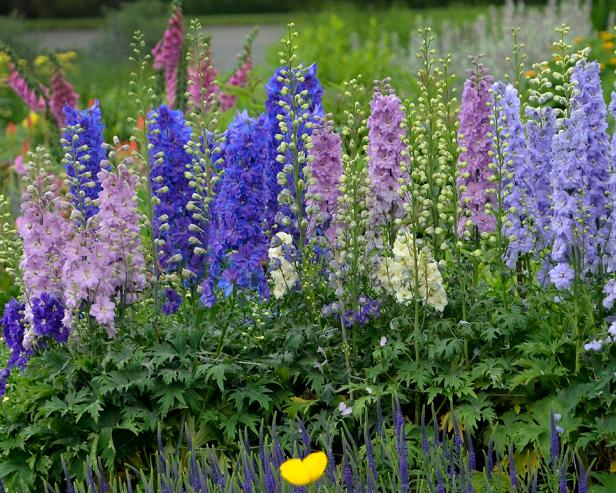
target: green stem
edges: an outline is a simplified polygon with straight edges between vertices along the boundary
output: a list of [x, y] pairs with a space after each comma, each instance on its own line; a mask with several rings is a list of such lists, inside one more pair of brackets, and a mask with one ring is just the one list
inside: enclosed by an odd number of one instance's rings
[[234, 288], [231, 295], [231, 300], [229, 310], [229, 314], [218, 341], [218, 347], [214, 359], [218, 359], [222, 351], [226, 334], [231, 324], [231, 320], [235, 306], [236, 302], [236, 297], [235, 288]]

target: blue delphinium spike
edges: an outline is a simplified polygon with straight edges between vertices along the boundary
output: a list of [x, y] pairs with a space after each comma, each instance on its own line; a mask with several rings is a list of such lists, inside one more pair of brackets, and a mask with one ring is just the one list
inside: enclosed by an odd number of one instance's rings
[[273, 453], [274, 464], [277, 469], [284, 461], [284, 455], [281, 447], [280, 442], [278, 435], [276, 431], [276, 424], [274, 420], [272, 424], [271, 431], [272, 438], [274, 445], [274, 455]]
[[567, 461], [565, 457], [563, 457], [561, 463], [559, 471], [559, 493], [567, 493]]
[[298, 419], [298, 425], [302, 440], [303, 448], [302, 454], [302, 458], [309, 454], [311, 449], [311, 440], [304, 423], [301, 419]]

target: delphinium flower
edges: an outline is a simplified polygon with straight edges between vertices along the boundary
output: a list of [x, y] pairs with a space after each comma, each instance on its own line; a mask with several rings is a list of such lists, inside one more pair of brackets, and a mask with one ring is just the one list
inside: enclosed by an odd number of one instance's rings
[[225, 168], [219, 192], [213, 205], [213, 212], [216, 217], [216, 235], [215, 256], [221, 264], [218, 284], [228, 296], [233, 289], [256, 291], [263, 298], [270, 296], [264, 268], [264, 263], [268, 256], [268, 241], [262, 228], [265, 211], [265, 197], [263, 193], [264, 179], [263, 168], [269, 159], [268, 124], [263, 114], [256, 120], [249, 117], [245, 111], [237, 115], [227, 130], [225, 152]]
[[309, 151], [309, 155], [312, 159], [308, 165], [310, 178], [308, 180], [306, 199], [307, 206], [306, 211], [310, 218], [309, 235], [314, 235], [317, 230], [321, 230], [328, 241], [330, 246], [334, 246], [337, 227], [334, 218], [337, 212], [340, 193], [340, 179], [343, 172], [341, 156], [341, 137], [334, 132], [331, 124], [325, 124], [313, 130], [312, 139], [312, 146]]
[[98, 173], [101, 169], [101, 162], [107, 157], [103, 144], [103, 132], [104, 126], [100, 109], [97, 101], [88, 109], [80, 111], [69, 106], [64, 106], [65, 126], [61, 141], [64, 153], [64, 163], [68, 179], [72, 205], [77, 216], [73, 219], [83, 224], [96, 213], [97, 209], [95, 203], [101, 189]]
[[166, 90], [166, 97], [168, 106], [173, 108], [176, 104], [177, 92], [178, 72], [180, 67], [184, 43], [184, 20], [181, 6], [178, 2], [173, 5], [173, 13], [169, 20], [162, 39], [156, 44], [152, 51], [153, 57], [153, 67], [157, 70], [163, 70], [164, 74]]
[[382, 258], [376, 272], [376, 276], [380, 283], [381, 289], [395, 297], [400, 304], [409, 304], [419, 297], [424, 303], [441, 313], [447, 304], [447, 298], [441, 273], [438, 268], [438, 264], [432, 259], [428, 247], [420, 245], [420, 240], [415, 239], [411, 233], [403, 229], [398, 232], [392, 249], [393, 257], [386, 256]]
[[[52, 166], [49, 154], [39, 146], [31, 156], [31, 161], [27, 165], [28, 173], [25, 178], [25, 187], [22, 197], [22, 217], [18, 229], [23, 242], [23, 254], [20, 264], [25, 298], [30, 299], [39, 297], [45, 292], [50, 294], [61, 295], [63, 291], [61, 279], [65, 256], [66, 240], [63, 234], [68, 224], [65, 218], [66, 204], [59, 195], [56, 177], [47, 172]], [[31, 303], [26, 303], [26, 319], [31, 325], [32, 321]], [[30, 348], [33, 335], [29, 330], [26, 336], [26, 346]]]
[[503, 241], [507, 244], [502, 246], [506, 265], [511, 268], [515, 268], [519, 257], [530, 252], [534, 247], [534, 238], [530, 222], [530, 215], [532, 211], [529, 207], [530, 187], [528, 180], [531, 174], [529, 161], [526, 150], [524, 128], [521, 121], [520, 102], [517, 91], [512, 85], [496, 82], [492, 88], [493, 98], [492, 104], [494, 137], [492, 166], [497, 181], [496, 185], [497, 207], [495, 211], [497, 226], [501, 224]]
[[606, 116], [607, 111], [601, 88], [599, 64], [581, 59], [575, 66], [571, 78], [575, 88], [571, 101], [570, 115], [560, 121], [560, 127], [553, 140], [553, 166], [550, 178], [553, 190], [551, 227], [553, 238], [551, 257], [554, 266], [550, 273], [551, 279], [562, 289], [570, 286], [574, 276], [562, 274], [573, 271], [581, 276], [594, 271], [598, 268], [608, 240], [609, 230], [610, 201], [607, 127]]
[[[64, 324], [68, 327], [72, 327], [75, 314], [85, 305], [88, 309], [88, 315], [104, 326], [110, 338], [115, 335], [115, 310], [118, 303], [125, 305], [134, 302], [138, 293], [145, 289], [145, 262], [142, 250], [140, 232], [140, 216], [137, 209], [136, 192], [137, 176], [130, 172], [125, 163], [120, 163], [115, 171], [103, 169], [97, 174], [102, 187], [99, 197], [99, 211], [82, 227], [69, 226], [66, 235], [68, 241], [65, 251], [65, 259], [63, 276], [65, 307]], [[110, 157], [114, 157], [115, 151], [110, 151]]]
[[495, 231], [496, 226], [495, 217], [486, 213], [486, 206], [490, 204], [494, 205], [494, 195], [488, 191], [491, 187], [490, 178], [492, 174], [489, 168], [490, 160], [491, 138], [492, 128], [490, 124], [490, 89], [492, 82], [492, 78], [485, 67], [477, 61], [474, 70], [464, 84], [459, 116], [460, 125], [459, 130], [459, 143], [463, 150], [459, 156], [460, 170], [458, 181], [460, 204], [463, 214], [458, 225], [458, 233], [470, 232], [469, 227], [474, 225], [480, 233]]
[[33, 331], [36, 336], [53, 340], [63, 343], [68, 340], [69, 330], [63, 325], [64, 311], [63, 301], [56, 295], [44, 292], [38, 297], [31, 299], [32, 321]]
[[296, 286], [299, 279], [297, 271], [294, 264], [295, 260], [295, 251], [292, 236], [284, 232], [278, 232], [274, 237], [268, 252], [270, 276], [273, 282], [273, 286], [272, 293], [276, 299], [280, 299], [288, 292], [293, 290]]
[[306, 186], [304, 172], [307, 162], [307, 148], [314, 123], [320, 120], [324, 115], [322, 103], [323, 90], [316, 74], [316, 65], [305, 66], [296, 62], [296, 54], [294, 25], [289, 24], [289, 38], [283, 41], [283, 50], [280, 54], [282, 67], [277, 70], [267, 85], [266, 112], [270, 124], [271, 144], [275, 150], [265, 170], [266, 182], [265, 191], [267, 198], [266, 224], [269, 230], [273, 229], [275, 225], [294, 235], [298, 242], [300, 258], [306, 236], [308, 221], [305, 215], [304, 197]]
[[191, 198], [192, 192], [185, 174], [186, 166], [191, 162], [191, 158], [187, 153], [185, 148], [191, 136], [191, 132], [180, 110], [172, 110], [164, 104], [151, 113], [148, 139], [150, 146], [151, 187], [154, 198], [153, 224], [158, 250], [157, 255], [162, 271], [171, 272], [177, 270], [180, 265], [190, 267], [193, 257], [193, 249], [189, 243], [191, 218], [187, 209], [187, 205]]
[[59, 128], [64, 127], [65, 117], [64, 109], [67, 105], [73, 109], [77, 106], [78, 96], [73, 86], [66, 80], [64, 72], [58, 61], [55, 60], [50, 82], [50, 88], [49, 107], [51, 112], [54, 117]]
[[550, 238], [550, 231], [549, 227], [551, 211], [550, 202], [551, 189], [550, 178], [552, 163], [552, 143], [556, 125], [556, 114], [552, 107], [526, 107], [526, 122], [525, 126], [529, 173], [527, 178], [528, 188], [528, 207], [529, 215], [532, 220], [532, 226], [535, 236], [536, 248], [540, 250], [548, 245]]
[[32, 354], [32, 350], [23, 346], [23, 342], [26, 328], [26, 321], [24, 315], [25, 305], [13, 298], [6, 303], [0, 323], [3, 329], [3, 339], [10, 352], [6, 369], [0, 370], [0, 395], [4, 394], [6, 386], [6, 382], [13, 368], [23, 368]]
[[[242, 88], [246, 86], [249, 80], [250, 74], [253, 68], [253, 64], [252, 49], [254, 41], [258, 32], [257, 27], [246, 36], [243, 51], [239, 56], [239, 64], [226, 82], [227, 86]], [[236, 104], [237, 96], [233, 94], [229, 94], [223, 91], [219, 96], [220, 107], [222, 111], [227, 111]]]
[[370, 201], [369, 206], [371, 224], [376, 230], [377, 241], [382, 242], [384, 248], [389, 248], [395, 237], [394, 223], [396, 218], [400, 217], [404, 212], [403, 201], [399, 193], [400, 181], [403, 176], [401, 165], [404, 144], [402, 139], [404, 132], [402, 126], [404, 115], [401, 102], [389, 84], [387, 79], [375, 85], [370, 114], [368, 121], [368, 174], [371, 185]]

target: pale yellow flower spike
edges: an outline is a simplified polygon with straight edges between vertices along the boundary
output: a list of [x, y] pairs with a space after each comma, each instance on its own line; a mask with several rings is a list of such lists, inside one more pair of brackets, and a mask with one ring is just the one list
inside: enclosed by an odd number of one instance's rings
[[283, 479], [295, 486], [304, 486], [316, 481], [322, 477], [325, 471], [327, 464], [327, 457], [324, 452], [320, 451], [309, 454], [305, 459], [291, 459], [286, 461], [280, 465], [280, 472]]

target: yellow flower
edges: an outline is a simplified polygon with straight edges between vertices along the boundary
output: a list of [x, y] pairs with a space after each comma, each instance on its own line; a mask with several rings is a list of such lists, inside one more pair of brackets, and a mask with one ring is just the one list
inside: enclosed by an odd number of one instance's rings
[[39, 66], [46, 65], [49, 61], [49, 57], [45, 55], [39, 55], [35, 58], [34, 63], [34, 65]]
[[35, 112], [31, 111], [30, 111], [29, 115], [22, 122], [22, 126], [26, 128], [30, 128], [34, 127], [38, 123], [40, 119], [40, 115]]
[[581, 44], [584, 40], [585, 39], [581, 36], [577, 36], [573, 38], [574, 43], [577, 44]]
[[536, 77], [537, 74], [535, 70], [531, 69], [524, 72], [523, 71], [523, 75], [527, 78], [532, 78]]
[[603, 41], [609, 41], [613, 39], [614, 39], [614, 34], [607, 31], [602, 31], [600, 32], [599, 33], [599, 38]]
[[610, 41], [611, 42], [606, 42], [602, 44], [602, 47], [606, 50], [610, 50], [614, 49], [615, 45], [615, 43]]
[[320, 451], [310, 454], [302, 460], [297, 458], [288, 460], [280, 465], [280, 472], [283, 479], [295, 486], [304, 486], [316, 481], [322, 477], [325, 471], [327, 464], [327, 457], [324, 452]]
[[7, 64], [10, 60], [9, 54], [3, 51], [1, 52], [0, 53], [0, 66]]
[[616, 65], [616, 57], [611, 57], [609, 60], [609, 64], [612, 65]]
[[600, 70], [604, 70], [605, 69], [605, 65], [604, 63], [600, 63]]
[[56, 56], [58, 60], [61, 64], [65, 64], [69, 63], [75, 59], [76, 59], [77, 55], [78, 54], [74, 51], [67, 51], [69, 52], [59, 53]]

